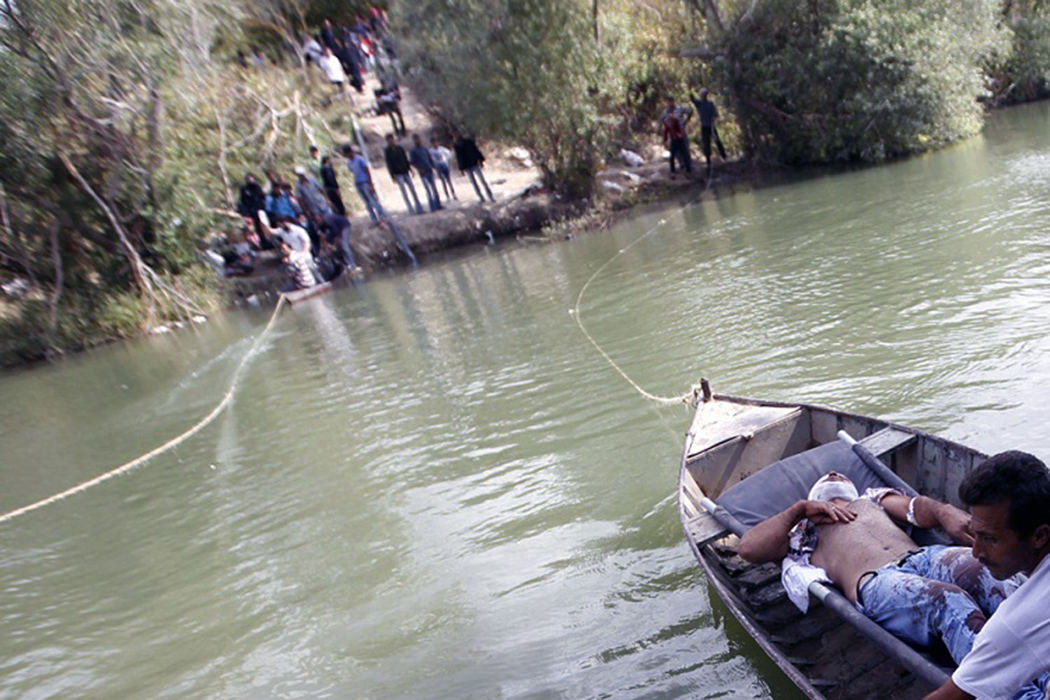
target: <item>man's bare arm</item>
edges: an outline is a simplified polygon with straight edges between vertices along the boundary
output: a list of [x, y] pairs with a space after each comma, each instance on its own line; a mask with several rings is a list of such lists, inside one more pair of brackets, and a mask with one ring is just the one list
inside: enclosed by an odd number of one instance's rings
[[751, 563], [759, 564], [783, 559], [788, 554], [789, 544], [788, 536], [791, 530], [801, 519], [808, 518], [819, 524], [851, 521], [857, 516], [845, 508], [831, 502], [811, 501], [802, 500], [797, 502], [782, 512], [760, 523], [743, 535], [738, 546], [737, 551], [740, 556]]
[[[915, 498], [914, 513], [915, 524], [924, 528], [941, 527], [955, 541], [961, 544], [972, 545], [974, 540], [970, 527], [970, 516], [963, 511], [948, 504], [923, 496]], [[908, 522], [907, 515], [913, 499], [899, 494], [891, 494], [882, 499], [881, 504], [888, 514], [899, 522]]]
[[974, 696], [967, 693], [961, 689], [949, 678], [947, 682], [935, 691], [925, 696], [924, 700], [973, 700]]

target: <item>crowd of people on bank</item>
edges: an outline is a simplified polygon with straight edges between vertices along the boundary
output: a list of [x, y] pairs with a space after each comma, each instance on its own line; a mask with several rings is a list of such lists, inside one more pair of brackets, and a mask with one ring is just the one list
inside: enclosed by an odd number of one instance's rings
[[[237, 212], [244, 217], [244, 226], [228, 236], [221, 253], [210, 252], [211, 261], [227, 276], [241, 276], [253, 273], [260, 250], [277, 250], [289, 276], [285, 291], [313, 286], [357, 267], [351, 243], [352, 227], [338, 177], [339, 163], [343, 164], [372, 223], [386, 225], [402, 247], [407, 248], [379, 198], [367, 153], [349, 143], [328, 154], [311, 145], [308, 156], [289, 179], [273, 170], [266, 170], [262, 181], [248, 173], [237, 197]], [[353, 24], [337, 29], [326, 19], [317, 34], [306, 39], [301, 48], [304, 58], [338, 88], [338, 93], [349, 95], [348, 86], [362, 94], [368, 73], [372, 73], [380, 86], [374, 90], [376, 115], [390, 115], [392, 132], [387, 134], [383, 156], [389, 176], [398, 186], [409, 214], [420, 215], [425, 213], [414, 183], [421, 182], [430, 212], [442, 210], [448, 202], [458, 199], [452, 177], [452, 157], [460, 173], [469, 178], [480, 201], [496, 201], [482, 171], [486, 158], [473, 139], [455, 132], [450, 142], [432, 133], [426, 143], [422, 134], [408, 135], [400, 106], [397, 56], [383, 11], [373, 8], [370, 18], [358, 17]], [[239, 52], [241, 66], [263, 65], [265, 59], [254, 49], [250, 58]]]

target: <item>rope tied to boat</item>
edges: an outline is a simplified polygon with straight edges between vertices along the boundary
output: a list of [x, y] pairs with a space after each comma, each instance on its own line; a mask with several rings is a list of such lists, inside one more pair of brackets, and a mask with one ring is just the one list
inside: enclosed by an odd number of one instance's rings
[[146, 453], [102, 474], [59, 493], [0, 515], [0, 524], [83, 492], [91, 488], [130, 471], [173, 449], [212, 423], [232, 402], [242, 374], [250, 361], [257, 353], [263, 341], [272, 330], [287, 298], [282, 294], [265, 328], [239, 363], [233, 374], [229, 387], [224, 396], [212, 410], [195, 424], [180, 434]]
[[[620, 249], [591, 275], [580, 290], [574, 307], [570, 312], [581, 331], [594, 348], [620, 376], [645, 399], [663, 405], [683, 403], [694, 406], [697, 399], [698, 384], [690, 387], [689, 391], [677, 396], [660, 396], [648, 391], [632, 378], [600, 345], [586, 328], [582, 319], [581, 306], [583, 297], [594, 280], [619, 257], [650, 236], [667, 223], [667, 218], [661, 218], [652, 226], [627, 245]], [[710, 175], [700, 192], [692, 199], [682, 205], [677, 211], [682, 211], [698, 202], [710, 186]]]

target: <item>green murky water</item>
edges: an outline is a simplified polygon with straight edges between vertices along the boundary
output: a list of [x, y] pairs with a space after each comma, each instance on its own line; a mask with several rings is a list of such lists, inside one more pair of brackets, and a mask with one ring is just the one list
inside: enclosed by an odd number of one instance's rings
[[[753, 190], [638, 216], [611, 232], [554, 245], [507, 242], [368, 283], [283, 312], [228, 412], [197, 436], [137, 471], [0, 527], [0, 698], [561, 698], [790, 697], [791, 689], [713, 597], [682, 540], [673, 495], [688, 409], [645, 402], [586, 342], [569, 310], [595, 270], [661, 220], [655, 233], [610, 264], [591, 285], [582, 305], [583, 322], [608, 354], [647, 391], [673, 396], [707, 375], [721, 391], [767, 398], [810, 401], [893, 419], [992, 451], [1016, 446], [1050, 458], [1050, 203], [1050, 104], [994, 114], [983, 136], [938, 154], [881, 167]], [[218, 403], [237, 364], [269, 317], [266, 309], [228, 315], [194, 331], [104, 350], [0, 379], [0, 511], [9, 511], [109, 470], [185, 430]]]

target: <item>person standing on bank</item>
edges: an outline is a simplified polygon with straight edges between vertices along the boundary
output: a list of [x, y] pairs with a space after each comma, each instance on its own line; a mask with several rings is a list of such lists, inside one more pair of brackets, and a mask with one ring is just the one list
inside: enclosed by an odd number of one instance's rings
[[450, 164], [449, 166], [451, 152], [439, 143], [437, 137], [432, 137], [431, 142], [430, 155], [435, 168], [442, 182], [446, 198], [446, 200], [453, 199], [458, 199], [455, 192], [451, 179]]
[[495, 200], [482, 172], [485, 158], [473, 139], [465, 137], [461, 134], [456, 134], [453, 147], [455, 152], [459, 171], [468, 175], [480, 200], [484, 203], [485, 199], [478, 184], [479, 178], [490, 201], [494, 202]]
[[328, 80], [337, 90], [339, 96], [349, 96], [346, 83], [347, 79], [341, 63], [337, 57], [333, 54], [331, 49], [326, 46], [318, 60], [318, 65], [325, 74]]
[[[403, 147], [396, 142], [393, 134], [387, 134], [386, 138], [387, 144], [384, 154], [388, 171], [392, 178], [398, 185], [410, 214], [422, 214], [423, 210], [412, 181], [410, 163]], [[409, 193], [414, 201], [414, 208], [409, 198]]]
[[319, 175], [327, 197], [335, 212], [342, 216], [346, 215], [345, 207], [343, 203], [335, 170], [331, 162], [330, 156], [326, 155], [321, 158], [321, 165]]
[[1017, 573], [1027, 573], [1028, 579], [1003, 602], [976, 636], [972, 649], [945, 684], [925, 700], [997, 699], [1013, 697], [1032, 680], [1045, 695], [1050, 665], [1050, 505], [1050, 470], [1038, 459], [1024, 452], [1010, 451], [992, 456], [965, 478], [959, 489], [960, 499], [971, 508], [971, 529], [974, 535], [973, 556], [983, 563], [996, 579], [1003, 580]]
[[261, 187], [256, 180], [253, 174], [248, 173], [245, 178], [245, 184], [241, 187], [237, 211], [242, 215], [251, 219], [255, 230], [260, 239], [264, 238], [259, 215], [259, 211], [265, 209], [265, 196]]
[[347, 167], [354, 176], [355, 187], [360, 197], [365, 204], [370, 218], [372, 222], [379, 222], [380, 218], [385, 217], [385, 212], [377, 197], [369, 163], [361, 154], [355, 152], [352, 146], [346, 144], [343, 149], [344, 155], [347, 159]]
[[706, 160], [708, 174], [710, 175], [712, 167], [711, 158], [713, 140], [723, 161], [727, 159], [725, 150], [716, 130], [716, 123], [718, 116], [718, 111], [713, 102], [708, 99], [709, 92], [708, 88], [702, 88], [698, 96], [690, 98], [696, 109], [700, 123], [702, 151]]
[[675, 178], [676, 169], [675, 165], [678, 160], [687, 174], [692, 172], [690, 151], [686, 130], [688, 122], [692, 115], [691, 110], [676, 105], [674, 96], [669, 96], [667, 100], [667, 106], [660, 116], [660, 120], [663, 128], [663, 143], [669, 150], [670, 177]]
[[294, 171], [298, 178], [298, 183], [296, 187], [296, 196], [304, 212], [309, 217], [313, 217], [316, 213], [325, 214], [331, 213], [331, 207], [321, 186], [302, 166], [297, 166]]
[[430, 210], [432, 212], [442, 209], [436, 186], [434, 168], [434, 164], [429, 151], [423, 144], [419, 134], [413, 134], [413, 146], [409, 153], [410, 164], [414, 167], [422, 182], [426, 191]]

